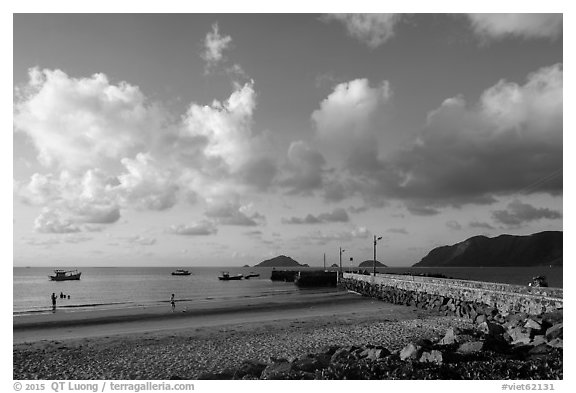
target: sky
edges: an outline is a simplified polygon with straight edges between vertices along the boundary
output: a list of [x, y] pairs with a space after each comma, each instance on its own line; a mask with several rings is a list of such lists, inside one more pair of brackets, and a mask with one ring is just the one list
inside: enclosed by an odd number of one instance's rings
[[476, 235], [526, 234], [563, 228], [563, 17], [559, 14], [18, 14], [13, 17], [13, 244], [14, 266], [164, 266], [242, 266], [283, 254], [313, 266], [321, 266], [325, 252], [329, 263], [337, 262], [340, 247], [346, 265], [372, 259], [374, 235], [382, 238], [377, 245], [378, 260], [390, 266], [411, 266], [437, 246], [454, 244]]

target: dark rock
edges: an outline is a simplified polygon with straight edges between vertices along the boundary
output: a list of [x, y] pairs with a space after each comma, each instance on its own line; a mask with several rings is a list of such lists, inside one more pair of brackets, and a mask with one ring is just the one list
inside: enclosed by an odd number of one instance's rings
[[563, 348], [563, 339], [561, 338], [554, 338], [547, 343], [548, 346], [555, 348]]
[[221, 372], [215, 373], [208, 372], [200, 374], [197, 379], [200, 380], [232, 380], [235, 372], [236, 371], [231, 369], [227, 369]]
[[260, 379], [288, 379], [292, 370], [292, 364], [288, 362], [277, 362], [270, 364], [262, 371]]
[[457, 328], [451, 327], [447, 329], [447, 330], [444, 337], [440, 340], [438, 344], [443, 345], [450, 345], [455, 343], [456, 341], [456, 337], [461, 331]]
[[268, 364], [257, 360], [244, 360], [241, 364], [236, 370], [234, 374], [234, 379], [241, 379], [246, 376], [258, 377], [259, 378], [265, 368], [267, 368]]
[[552, 350], [549, 346], [544, 343], [540, 343], [542, 344], [539, 344], [530, 349], [529, 352], [531, 354], [547, 354], [551, 352]]
[[499, 324], [498, 324], [491, 322], [484, 322], [478, 325], [478, 330], [485, 334], [486, 335], [493, 337], [497, 337], [502, 336], [502, 335], [505, 331], [505, 329]]
[[556, 338], [563, 338], [563, 323], [558, 323], [551, 327], [546, 330], [546, 334], [545, 335], [548, 341], [552, 340]]
[[410, 343], [407, 345], [401, 350], [400, 355], [400, 359], [403, 360], [415, 360], [419, 358], [422, 352], [422, 347], [418, 346], [413, 343]]
[[361, 358], [365, 358], [373, 361], [387, 356], [391, 354], [390, 353], [386, 348], [368, 348], [360, 353], [359, 355]]
[[541, 330], [541, 324], [537, 321], [531, 318], [529, 318], [524, 325], [525, 328], [530, 328], [534, 330]]
[[441, 352], [437, 350], [433, 350], [429, 352], [423, 352], [421, 356], [419, 361], [424, 363], [428, 362], [431, 363], [442, 364], [443, 360], [443, 356]]
[[313, 373], [317, 370], [320, 370], [327, 367], [330, 362], [330, 358], [325, 355], [320, 355], [313, 357], [309, 357], [297, 359], [292, 362], [292, 369], [296, 371], [300, 371]]
[[518, 326], [508, 330], [507, 332], [511, 338], [512, 344], [527, 344], [532, 340], [530, 339], [531, 333], [531, 329], [527, 328], [519, 327]]
[[530, 344], [533, 346], [537, 346], [542, 344], [546, 344], [547, 341], [544, 335], [535, 335]]
[[486, 315], [482, 314], [479, 314], [475, 319], [475, 323], [478, 324], [480, 324], [486, 321]]
[[482, 341], [470, 341], [462, 344], [458, 347], [457, 352], [459, 353], [466, 354], [470, 354], [480, 352], [484, 347], [484, 342]]

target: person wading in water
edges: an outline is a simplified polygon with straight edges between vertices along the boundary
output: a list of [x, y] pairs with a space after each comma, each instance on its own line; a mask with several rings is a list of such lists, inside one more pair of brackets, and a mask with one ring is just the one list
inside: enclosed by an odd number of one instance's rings
[[52, 307], [52, 311], [55, 312], [56, 310], [56, 298], [57, 300], [55, 293], [52, 293], [51, 297]]

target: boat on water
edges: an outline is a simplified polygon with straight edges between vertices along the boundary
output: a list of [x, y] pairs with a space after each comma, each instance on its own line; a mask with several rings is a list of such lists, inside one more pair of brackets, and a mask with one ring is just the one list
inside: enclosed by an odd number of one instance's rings
[[240, 280], [244, 277], [243, 276], [242, 274], [230, 275], [230, 273], [228, 272], [222, 272], [221, 276], [218, 277], [220, 281], [221, 280], [227, 281], [232, 280]]
[[255, 273], [251, 272], [245, 276], [244, 277], [245, 279], [249, 279], [255, 277], [259, 277], [260, 275], [259, 273]]
[[49, 276], [49, 277], [51, 281], [59, 281], [76, 280], [80, 280], [81, 273], [76, 270], [72, 270], [68, 271], [59, 269], [55, 270], [54, 271], [55, 275]]
[[176, 276], [186, 276], [191, 275], [191, 272], [187, 270], [181, 269], [177, 269], [177, 270], [171, 273], [171, 275]]

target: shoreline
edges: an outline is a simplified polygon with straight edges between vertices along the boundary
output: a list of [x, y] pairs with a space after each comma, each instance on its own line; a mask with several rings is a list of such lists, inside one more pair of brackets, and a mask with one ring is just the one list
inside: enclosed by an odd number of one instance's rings
[[[165, 318], [52, 328], [18, 329], [14, 330], [13, 359], [14, 379], [167, 379], [176, 376], [186, 379], [194, 379], [203, 373], [221, 371], [227, 368], [237, 366], [246, 359], [293, 358], [328, 345], [360, 345], [369, 342], [399, 349], [413, 339], [439, 337], [451, 326], [468, 326], [469, 322], [459, 318], [442, 316], [430, 311], [395, 305], [344, 292], [342, 299], [330, 305], [325, 302], [303, 303], [289, 307], [262, 307], [258, 310], [215, 313], [208, 315], [195, 315], [190, 318]], [[134, 352], [139, 354], [135, 361]], [[52, 368], [53, 363], [61, 366]]]

